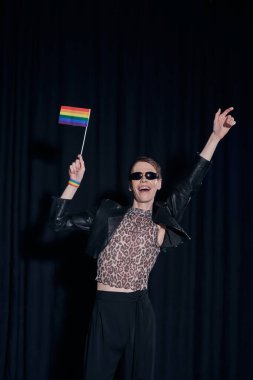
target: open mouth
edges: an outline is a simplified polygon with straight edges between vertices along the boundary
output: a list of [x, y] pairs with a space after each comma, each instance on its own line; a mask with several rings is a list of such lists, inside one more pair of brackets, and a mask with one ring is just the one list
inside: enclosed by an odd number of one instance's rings
[[140, 186], [139, 188], [138, 186], [138, 191], [141, 192], [149, 192], [150, 191], [150, 187], [146, 186]]

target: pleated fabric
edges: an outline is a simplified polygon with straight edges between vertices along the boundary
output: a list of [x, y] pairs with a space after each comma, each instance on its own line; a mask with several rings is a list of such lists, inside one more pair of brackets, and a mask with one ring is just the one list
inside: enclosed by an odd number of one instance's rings
[[89, 331], [87, 337], [84, 362], [84, 380], [112, 380], [119, 363], [121, 361], [122, 369], [122, 380], [152, 380], [154, 371], [155, 339], [155, 318], [153, 310], [148, 294], [148, 290], [142, 290], [129, 293], [117, 292], [97, 291], [97, 293], [92, 315]]

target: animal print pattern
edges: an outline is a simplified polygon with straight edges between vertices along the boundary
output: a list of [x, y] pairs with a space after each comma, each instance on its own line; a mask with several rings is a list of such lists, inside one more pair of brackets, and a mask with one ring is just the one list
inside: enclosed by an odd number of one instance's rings
[[97, 275], [96, 280], [101, 283], [120, 288], [130, 289], [135, 291], [147, 288], [149, 275], [154, 265], [160, 250], [158, 243], [158, 226], [152, 220], [152, 210], [147, 211], [136, 208], [131, 208], [126, 214], [108, 244], [99, 256], [97, 263]]

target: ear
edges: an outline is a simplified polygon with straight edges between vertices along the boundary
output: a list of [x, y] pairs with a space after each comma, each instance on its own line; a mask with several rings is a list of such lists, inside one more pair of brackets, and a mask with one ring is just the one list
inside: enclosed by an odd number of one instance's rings
[[130, 181], [129, 183], [129, 190], [131, 193], [132, 189], [132, 185]]
[[157, 190], [160, 190], [162, 186], [162, 179], [158, 179], [157, 188]]

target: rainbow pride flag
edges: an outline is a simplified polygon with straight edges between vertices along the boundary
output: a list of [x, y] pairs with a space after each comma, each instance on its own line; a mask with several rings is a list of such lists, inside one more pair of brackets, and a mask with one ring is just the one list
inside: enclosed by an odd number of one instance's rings
[[66, 106], [61, 106], [58, 123], [61, 124], [65, 124], [69, 125], [87, 127], [88, 125], [91, 109], [81, 108]]

